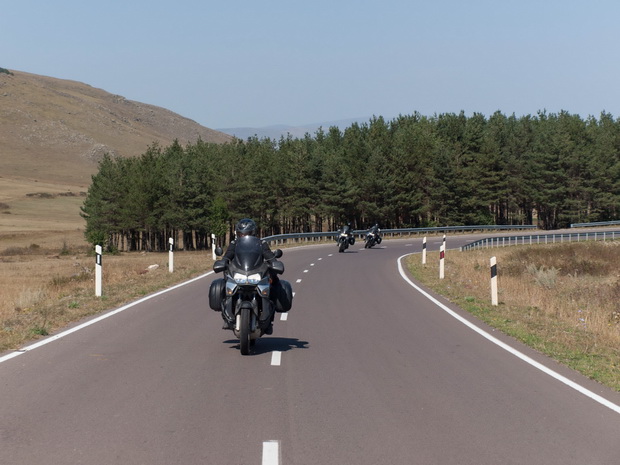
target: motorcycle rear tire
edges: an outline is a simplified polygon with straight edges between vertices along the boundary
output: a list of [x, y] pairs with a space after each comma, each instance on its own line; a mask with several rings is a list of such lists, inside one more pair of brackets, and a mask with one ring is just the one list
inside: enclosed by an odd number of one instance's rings
[[240, 349], [241, 355], [248, 355], [250, 352], [251, 343], [250, 336], [250, 308], [241, 308], [240, 334], [239, 332], [240, 340]]

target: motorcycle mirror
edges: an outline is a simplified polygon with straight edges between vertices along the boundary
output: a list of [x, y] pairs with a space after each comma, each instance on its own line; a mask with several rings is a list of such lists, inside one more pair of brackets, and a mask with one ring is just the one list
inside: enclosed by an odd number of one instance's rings
[[222, 260], [216, 260], [213, 265], [213, 269], [215, 273], [223, 272], [226, 268], [226, 260], [220, 259]]
[[276, 251], [274, 253], [275, 257], [278, 258], [282, 257], [283, 253], [281, 249], [276, 249]]
[[278, 261], [273, 261], [270, 266], [273, 271], [277, 274], [282, 274], [284, 271], [284, 265], [282, 262]]
[[222, 247], [218, 246], [215, 248], [215, 252], [217, 256], [221, 256], [223, 253]]

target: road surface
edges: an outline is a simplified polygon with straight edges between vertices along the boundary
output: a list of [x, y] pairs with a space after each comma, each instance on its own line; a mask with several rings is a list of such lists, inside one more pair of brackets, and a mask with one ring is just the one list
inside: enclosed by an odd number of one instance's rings
[[[400, 275], [398, 258], [422, 250], [422, 240], [418, 238], [387, 240], [371, 250], [364, 249], [361, 241], [339, 255], [335, 243], [284, 250], [285, 275], [295, 290], [294, 306], [284, 321], [277, 317], [273, 335], [259, 339], [251, 356], [241, 356], [233, 333], [221, 329], [221, 316], [208, 308], [208, 289], [212, 274], [118, 311], [108, 317], [44, 344], [0, 357], [0, 463], [9, 465], [62, 464], [176, 464], [260, 465], [492, 464], [620, 464], [620, 394], [605, 388], [492, 330], [442, 299], [431, 300]], [[462, 253], [451, 249], [471, 240], [473, 236], [448, 237], [448, 253]], [[428, 251], [439, 250], [440, 237], [428, 240]]]

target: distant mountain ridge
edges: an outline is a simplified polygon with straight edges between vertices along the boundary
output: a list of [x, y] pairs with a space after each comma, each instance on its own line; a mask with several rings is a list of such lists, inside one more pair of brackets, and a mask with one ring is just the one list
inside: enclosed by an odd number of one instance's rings
[[130, 100], [76, 81], [60, 79], [12, 70], [0, 72], [0, 176], [5, 177], [73, 184], [88, 185], [92, 174], [97, 170], [97, 161], [106, 153], [122, 156], [138, 156], [155, 143], [168, 147], [176, 138], [183, 145], [194, 142], [200, 138], [205, 142], [224, 143], [233, 139], [230, 135], [202, 126], [196, 122], [163, 108]]
[[310, 124], [301, 126], [275, 125], [260, 127], [217, 128], [217, 130], [243, 140], [256, 136], [260, 139], [267, 138], [278, 140], [282, 137], [286, 138], [289, 133], [293, 138], [302, 138], [307, 134], [313, 136], [321, 127], [326, 133], [330, 127], [335, 126], [342, 131], [348, 127], [355, 123], [362, 124], [370, 121], [371, 117], [360, 117], [354, 118]]

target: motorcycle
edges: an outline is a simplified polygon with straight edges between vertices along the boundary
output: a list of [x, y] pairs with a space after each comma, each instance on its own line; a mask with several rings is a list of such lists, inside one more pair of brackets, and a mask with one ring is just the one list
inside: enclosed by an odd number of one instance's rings
[[376, 244], [381, 244], [382, 240], [382, 238], [379, 234], [379, 230], [371, 230], [366, 234], [365, 241], [365, 248], [371, 248]]
[[339, 249], [339, 253], [343, 253], [350, 245], [354, 245], [355, 239], [351, 233], [349, 226], [344, 226], [341, 232], [337, 238], [337, 244]]
[[[225, 277], [212, 281], [209, 293], [209, 305], [213, 310], [221, 311], [225, 321], [231, 323], [233, 333], [240, 341], [240, 351], [242, 355], [248, 355], [258, 339], [265, 334], [272, 334], [272, 322], [276, 312], [286, 312], [292, 307], [292, 289], [288, 281], [280, 280], [279, 295], [275, 295], [275, 288], [271, 284], [271, 273], [280, 274], [284, 273], [284, 264], [278, 260], [263, 260], [261, 240], [254, 236], [245, 236], [237, 239], [234, 259], [229, 261], [224, 259], [215, 261], [213, 268], [216, 273], [223, 272]], [[278, 249], [274, 252], [277, 259], [282, 256], [282, 251]], [[216, 254], [221, 255], [221, 248], [217, 247]]]

